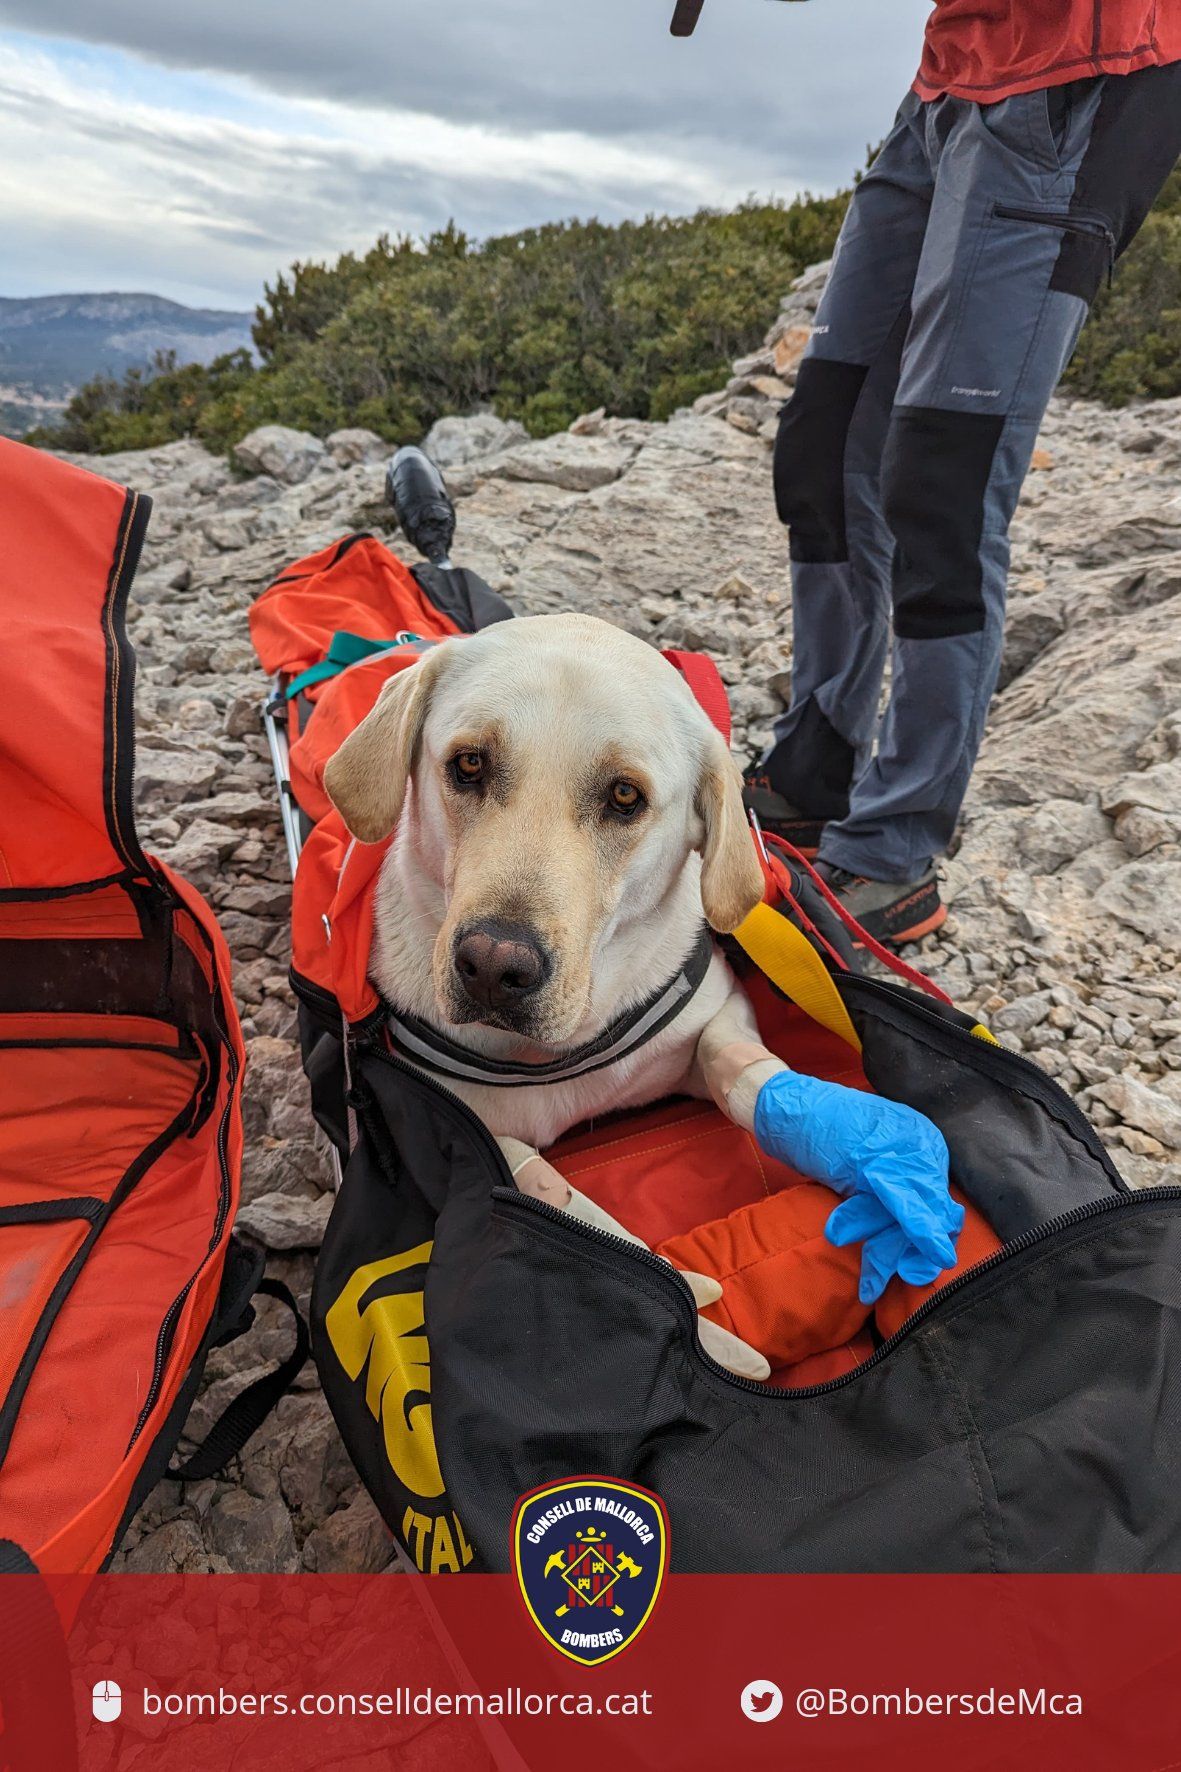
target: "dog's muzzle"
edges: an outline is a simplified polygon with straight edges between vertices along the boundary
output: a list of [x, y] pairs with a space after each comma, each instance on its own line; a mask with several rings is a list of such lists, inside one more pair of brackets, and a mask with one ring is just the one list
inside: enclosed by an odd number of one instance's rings
[[510, 1016], [545, 984], [552, 972], [552, 960], [534, 932], [524, 925], [490, 918], [461, 931], [454, 944], [452, 964], [460, 996], [477, 1011], [491, 1010]]

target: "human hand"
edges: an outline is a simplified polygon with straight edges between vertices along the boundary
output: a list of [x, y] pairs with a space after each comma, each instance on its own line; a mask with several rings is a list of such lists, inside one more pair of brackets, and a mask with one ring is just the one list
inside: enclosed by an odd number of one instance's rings
[[895, 1273], [911, 1284], [928, 1284], [955, 1263], [955, 1242], [964, 1220], [964, 1208], [950, 1196], [948, 1150], [941, 1133], [923, 1114], [886, 1098], [782, 1070], [763, 1083], [755, 1106], [754, 1131], [758, 1143], [770, 1154], [849, 1197], [836, 1207], [826, 1226], [826, 1237], [838, 1248], [858, 1241], [863, 1244], [859, 1297], [863, 1303], [875, 1303]]

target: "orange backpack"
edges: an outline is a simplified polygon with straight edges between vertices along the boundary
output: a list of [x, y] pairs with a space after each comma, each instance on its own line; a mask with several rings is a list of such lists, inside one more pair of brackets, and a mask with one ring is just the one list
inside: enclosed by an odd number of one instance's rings
[[[9, 662], [0, 727], [0, 1566], [87, 1573], [103, 1567], [134, 1508], [167, 1468], [210, 1346], [244, 1325], [261, 1263], [230, 1239], [240, 1180], [242, 1040], [230, 990], [229, 954], [210, 909], [188, 883], [140, 849], [133, 816], [133, 656], [124, 632], [124, 609], [149, 515], [149, 500], [32, 449], [0, 440], [0, 520], [5, 540], [0, 599]], [[302, 1361], [302, 1343], [290, 1361], [238, 1398], [184, 1474], [209, 1474], [254, 1428]]]

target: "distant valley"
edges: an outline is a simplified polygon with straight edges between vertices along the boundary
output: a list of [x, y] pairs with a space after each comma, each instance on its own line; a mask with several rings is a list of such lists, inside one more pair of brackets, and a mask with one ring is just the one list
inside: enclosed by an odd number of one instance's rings
[[99, 372], [121, 377], [128, 368], [148, 366], [158, 351], [174, 351], [179, 362], [208, 362], [223, 353], [250, 346], [251, 313], [191, 308], [155, 295], [135, 293], [57, 294], [26, 299], [0, 297], [0, 434], [19, 436], [34, 425], [52, 423], [77, 388]]

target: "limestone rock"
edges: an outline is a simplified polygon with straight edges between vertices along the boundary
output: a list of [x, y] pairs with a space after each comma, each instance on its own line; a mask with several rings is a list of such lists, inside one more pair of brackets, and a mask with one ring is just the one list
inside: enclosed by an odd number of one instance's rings
[[1099, 891], [1096, 901], [1099, 909], [1110, 914], [1151, 940], [1163, 941], [1175, 947], [1181, 944], [1181, 853], [1166, 858], [1135, 861], [1120, 869]]
[[566, 432], [524, 444], [499, 456], [484, 469], [491, 477], [530, 482], [576, 492], [587, 492], [619, 480], [635, 453], [624, 442], [597, 434]]
[[777, 340], [773, 349], [773, 358], [776, 372], [780, 377], [785, 377], [797, 370], [811, 335], [811, 328], [806, 325], [790, 326]]
[[1173, 1152], [1181, 1152], [1181, 1104], [1134, 1078], [1114, 1078], [1095, 1087], [1094, 1094], [1115, 1111], [1121, 1121], [1154, 1139], [1164, 1148]]
[[325, 444], [318, 438], [309, 433], [278, 424], [269, 424], [254, 429], [234, 447], [234, 457], [238, 465], [250, 473], [268, 474], [285, 485], [293, 486], [301, 483], [328, 458]]
[[318, 1573], [378, 1573], [393, 1561], [394, 1553], [391, 1535], [369, 1495], [361, 1489], [348, 1505], [331, 1514], [323, 1526], [311, 1533], [305, 1542], [303, 1555], [305, 1567]]
[[491, 412], [482, 412], [465, 417], [444, 417], [435, 422], [424, 439], [422, 446], [426, 454], [443, 470], [498, 453], [528, 438], [528, 433], [518, 421], [503, 421]]
[[361, 427], [340, 429], [330, 434], [325, 441], [327, 450], [337, 465], [343, 468], [362, 463], [384, 462], [394, 453], [394, 447], [372, 431]]
[[271, 1193], [242, 1206], [237, 1219], [238, 1228], [273, 1250], [319, 1248], [332, 1207], [332, 1198], [322, 1194], [310, 1197]]
[[300, 1567], [300, 1560], [288, 1511], [279, 1496], [264, 1500], [235, 1487], [227, 1491], [211, 1511], [208, 1537], [214, 1550], [224, 1555], [232, 1568], [250, 1570], [264, 1569], [280, 1573], [293, 1573]]
[[137, 795], [140, 801], [158, 806], [179, 803], [199, 794], [213, 782], [217, 773], [217, 758], [214, 753], [183, 748], [159, 751], [139, 746], [135, 761], [135, 778]]
[[1006, 619], [1004, 647], [998, 690], [1003, 690], [1033, 664], [1065, 629], [1065, 618], [1060, 601], [1048, 596], [1012, 598]]

